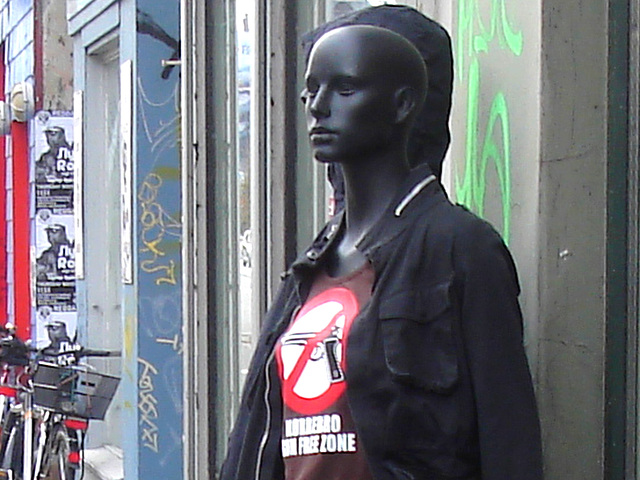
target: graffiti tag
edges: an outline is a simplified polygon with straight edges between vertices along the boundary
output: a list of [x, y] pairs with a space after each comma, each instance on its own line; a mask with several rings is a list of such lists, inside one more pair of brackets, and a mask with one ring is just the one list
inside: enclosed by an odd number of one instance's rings
[[140, 413], [141, 438], [143, 447], [148, 448], [157, 454], [159, 450], [159, 430], [156, 423], [159, 417], [159, 413], [157, 407], [158, 401], [154, 394], [155, 389], [152, 376], [158, 375], [158, 370], [150, 363], [143, 359], [139, 358], [138, 361], [142, 366], [142, 371], [139, 376], [138, 384], [139, 392], [139, 399], [138, 406]]
[[466, 82], [468, 87], [464, 172], [461, 178], [456, 174], [455, 183], [457, 200], [482, 216], [484, 212], [487, 175], [487, 170], [490, 164], [495, 168], [502, 205], [502, 232], [504, 239], [508, 244], [510, 236], [511, 204], [511, 158], [509, 110], [505, 94], [500, 90], [494, 95], [489, 112], [483, 139], [479, 126], [480, 80], [480, 59], [482, 54], [489, 52], [490, 44], [497, 38], [500, 49], [506, 50], [519, 57], [523, 50], [523, 32], [515, 32], [510, 23], [506, 11], [505, 0], [492, 0], [490, 10], [490, 18], [488, 26], [483, 20], [480, 14], [479, 0], [458, 0], [458, 22], [456, 62], [458, 71], [456, 76], [460, 82]]
[[158, 201], [158, 193], [163, 183], [162, 178], [154, 173], [149, 173], [142, 184], [138, 194], [141, 208], [140, 221], [142, 228], [140, 251], [145, 258], [140, 261], [141, 268], [144, 272], [156, 275], [155, 281], [156, 285], [165, 284], [177, 285], [176, 272], [176, 262], [171, 259], [163, 259], [166, 255], [165, 244], [168, 235], [180, 238], [180, 222], [171, 217], [163, 208]]

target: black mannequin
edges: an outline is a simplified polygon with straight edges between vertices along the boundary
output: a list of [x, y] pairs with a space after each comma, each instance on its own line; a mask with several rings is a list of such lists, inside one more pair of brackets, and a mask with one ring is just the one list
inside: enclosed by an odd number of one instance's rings
[[308, 129], [314, 156], [318, 161], [340, 163], [344, 172], [346, 197], [346, 216], [345, 229], [327, 258], [327, 270], [331, 276], [341, 276], [356, 269], [365, 262], [365, 257], [355, 248], [358, 242], [380, 217], [410, 170], [407, 154], [407, 142], [413, 119], [423, 103], [426, 92], [427, 74], [421, 55], [413, 45], [401, 36], [385, 29], [369, 26], [350, 26], [334, 30], [324, 36], [313, 48], [305, 76], [306, 88], [303, 93]]
[[[540, 431], [533, 388], [522, 341], [522, 320], [517, 298], [519, 291], [515, 265], [501, 238], [491, 226], [463, 208], [451, 203], [427, 164], [410, 169], [407, 152], [409, 131], [426, 95], [427, 75], [424, 59], [404, 37], [379, 27], [358, 25], [337, 28], [323, 35], [313, 46], [306, 73], [303, 97], [313, 155], [317, 161], [341, 166], [345, 181], [345, 214], [333, 217], [285, 274], [278, 293], [266, 315], [221, 473], [220, 480], [296, 480], [300, 479], [367, 480], [427, 479], [538, 480], [542, 478]], [[349, 437], [353, 448], [335, 452], [321, 447], [329, 432]], [[328, 424], [336, 418], [335, 429]]]

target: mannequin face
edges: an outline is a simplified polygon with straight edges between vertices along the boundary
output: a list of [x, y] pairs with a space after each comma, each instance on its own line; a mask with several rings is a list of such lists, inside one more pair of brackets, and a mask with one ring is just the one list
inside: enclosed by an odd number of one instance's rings
[[373, 53], [374, 48], [364, 44], [358, 36], [343, 31], [317, 43], [311, 55], [305, 77], [306, 87], [301, 96], [304, 102], [308, 131], [314, 157], [321, 162], [331, 162], [350, 163], [366, 160], [368, 154], [386, 149], [393, 137], [395, 113], [392, 100], [395, 87], [381, 68]]

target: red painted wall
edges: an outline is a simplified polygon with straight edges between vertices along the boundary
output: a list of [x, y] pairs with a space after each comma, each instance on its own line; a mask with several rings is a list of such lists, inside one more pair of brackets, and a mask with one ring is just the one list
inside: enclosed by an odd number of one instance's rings
[[31, 267], [30, 254], [30, 204], [28, 123], [13, 122], [11, 130], [13, 169], [13, 235], [14, 257], [15, 321], [18, 336], [25, 340], [30, 338], [31, 322], [31, 291], [30, 271]]
[[[4, 325], [7, 320], [7, 272], [7, 221], [6, 200], [7, 196], [6, 181], [6, 137], [0, 134], [0, 325]], [[5, 71], [4, 50], [5, 44], [0, 44], [0, 84], [4, 89], [5, 81]], [[0, 100], [4, 100], [4, 95], [0, 93]]]

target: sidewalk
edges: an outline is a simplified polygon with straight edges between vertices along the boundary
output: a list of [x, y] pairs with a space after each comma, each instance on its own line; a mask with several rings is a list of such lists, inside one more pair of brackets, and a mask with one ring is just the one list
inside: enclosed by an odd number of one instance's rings
[[85, 450], [85, 471], [84, 480], [124, 480], [123, 453], [121, 449], [110, 445], [106, 445], [101, 447]]

